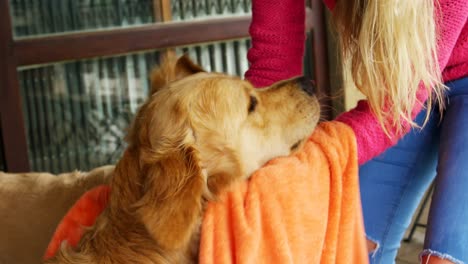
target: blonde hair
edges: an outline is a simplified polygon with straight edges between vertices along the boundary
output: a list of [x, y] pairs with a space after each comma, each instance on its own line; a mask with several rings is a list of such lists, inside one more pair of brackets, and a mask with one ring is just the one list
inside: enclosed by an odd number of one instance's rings
[[[389, 131], [394, 131], [398, 134], [402, 132], [406, 124], [417, 126], [412, 120], [411, 112], [415, 104], [422, 103], [417, 100], [417, 92], [421, 83], [430, 95], [426, 105], [430, 109], [435, 101], [439, 103], [439, 107], [443, 108], [443, 93], [445, 88], [443, 84], [437, 58], [436, 47], [437, 43], [435, 5], [433, 0], [338, 0], [333, 13], [333, 18], [338, 31], [338, 38], [342, 47], [345, 80], [354, 85], [366, 96], [371, 108], [377, 119], [388, 136], [395, 136]], [[426, 122], [430, 112], [427, 111]]]

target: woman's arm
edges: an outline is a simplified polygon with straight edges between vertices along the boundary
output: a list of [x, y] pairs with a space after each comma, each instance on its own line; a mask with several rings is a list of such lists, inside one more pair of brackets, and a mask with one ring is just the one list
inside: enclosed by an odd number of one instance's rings
[[252, 41], [252, 46], [248, 52], [248, 59], [250, 63], [250, 67], [245, 76], [254, 86], [259, 87], [267, 86], [278, 81], [291, 78], [302, 74], [303, 70], [303, 62], [305, 35], [305, 4], [304, 0], [283, 0], [279, 1], [263, 0], [252, 0], [252, 22], [249, 30]]
[[[305, 34], [305, 10], [305, 2], [298, 0], [284, 0], [280, 1], [260, 0], [253, 0], [252, 7], [253, 19], [250, 29], [252, 40], [252, 47], [249, 51], [248, 58], [251, 66], [244, 76], [258, 87], [266, 86], [278, 81], [302, 74]], [[381, 153], [398, 141], [404, 133], [390, 139], [384, 132], [380, 124], [372, 113], [368, 101], [360, 101], [355, 108], [340, 115], [337, 119], [351, 126], [355, 132], [358, 146], [358, 154], [359, 164], [362, 164]], [[468, 14], [468, 1], [439, 0], [441, 18], [438, 29], [440, 33], [438, 45], [438, 61], [442, 71], [446, 66], [458, 37], [466, 22]], [[418, 95], [418, 101], [423, 102], [427, 101], [428, 95], [424, 88], [420, 88]], [[423, 105], [416, 105], [412, 111], [414, 118], [421, 110]], [[334, 7], [334, 0], [324, 0], [328, 7]], [[406, 126], [405, 134], [410, 129]]]
[[[254, 86], [259, 87], [269, 86], [275, 82], [297, 76], [303, 74], [303, 61], [305, 37], [305, 0], [283, 0], [279, 1], [263, 0], [252, 0], [252, 21], [249, 32], [252, 40], [252, 46], [248, 52], [248, 59], [251, 66], [245, 74], [245, 78], [249, 80]], [[335, 6], [335, 0], [322, 0], [330, 10]]]

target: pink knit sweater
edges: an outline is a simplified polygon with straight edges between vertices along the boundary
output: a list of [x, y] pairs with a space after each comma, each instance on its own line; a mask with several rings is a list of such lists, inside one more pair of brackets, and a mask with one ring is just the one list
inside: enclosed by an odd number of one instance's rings
[[[304, 1], [292, 0], [273, 1], [269, 0], [253, 0], [252, 7], [253, 19], [250, 28], [250, 32], [252, 39], [252, 46], [248, 53], [248, 58], [251, 66], [244, 76], [257, 87], [267, 86], [277, 81], [297, 76], [302, 74], [305, 34], [305, 14]], [[449, 81], [468, 76], [468, 1], [450, 0], [439, 0], [442, 17], [440, 17], [439, 29], [440, 35], [438, 43], [438, 59], [444, 80]], [[336, 119], [349, 125], [355, 131], [358, 147], [358, 154], [359, 164], [362, 164], [381, 153], [391, 146], [395, 144], [402, 135], [390, 139], [383, 131], [375, 116], [371, 113], [369, 105], [364, 99], [353, 109], [341, 115]], [[426, 101], [429, 95], [422, 88], [418, 94], [418, 99], [422, 102]], [[414, 117], [422, 110], [422, 105], [416, 105], [412, 112]], [[334, 8], [335, 0], [323, 0], [330, 9]]]

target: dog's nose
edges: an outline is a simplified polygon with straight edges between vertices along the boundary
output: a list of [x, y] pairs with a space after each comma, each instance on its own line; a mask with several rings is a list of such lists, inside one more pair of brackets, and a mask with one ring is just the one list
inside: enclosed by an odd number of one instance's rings
[[300, 77], [296, 80], [299, 85], [303, 91], [305, 91], [308, 95], [312, 96], [316, 94], [315, 93], [316, 91], [314, 82], [307, 77], [303, 76], [301, 77]]

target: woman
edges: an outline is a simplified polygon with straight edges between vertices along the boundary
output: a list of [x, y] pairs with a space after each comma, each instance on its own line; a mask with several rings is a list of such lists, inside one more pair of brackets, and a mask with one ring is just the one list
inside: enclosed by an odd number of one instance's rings
[[[350, 111], [340, 115], [337, 119], [351, 126], [356, 133], [360, 170], [360, 179], [364, 217], [371, 263], [393, 263], [402, 237], [423, 194], [435, 177], [435, 187], [424, 248], [421, 254], [422, 263], [468, 263], [468, 198], [464, 191], [468, 186], [468, 91], [468, 1], [462, 0], [411, 1], [343, 0], [325, 0], [326, 5], [331, 9], [341, 45], [347, 83], [357, 86], [367, 98]], [[267, 0], [253, 0], [253, 21], [251, 26], [252, 46], [248, 54], [251, 66], [245, 77], [258, 87], [266, 86], [276, 81], [302, 74], [302, 58], [304, 50], [304, 1], [294, 0], [271, 1]]]

